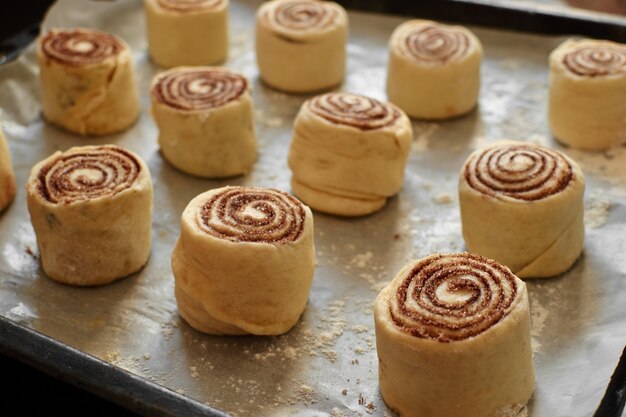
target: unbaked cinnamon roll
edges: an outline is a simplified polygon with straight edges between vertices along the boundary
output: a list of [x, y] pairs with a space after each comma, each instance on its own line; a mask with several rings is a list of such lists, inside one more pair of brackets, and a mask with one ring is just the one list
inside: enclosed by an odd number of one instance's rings
[[256, 22], [256, 56], [262, 80], [269, 85], [280, 90], [299, 93], [323, 90], [340, 84], [344, 76], [345, 66], [345, 52], [348, 28], [348, 19], [345, 10], [335, 2], [310, 0], [272, 0], [261, 5], [257, 13]]
[[567, 40], [550, 54], [549, 118], [551, 131], [558, 141], [577, 148], [591, 150], [603, 150], [626, 142], [626, 66], [626, 45], [607, 41], [591, 40]]
[[380, 293], [376, 299], [374, 313], [381, 394], [385, 402], [403, 417], [443, 416], [450, 417], [504, 417], [525, 415], [525, 405], [532, 395], [535, 379], [530, 342], [530, 322], [528, 296], [525, 284], [507, 268], [494, 261], [475, 254], [460, 253], [456, 254], [437, 254], [407, 264]]
[[247, 173], [251, 168], [257, 155], [253, 116], [253, 106], [249, 83], [244, 76], [224, 68], [212, 67], [181, 67], [167, 71], [156, 76], [152, 83], [152, 112], [159, 129], [159, 142], [163, 156], [175, 167], [189, 174], [205, 177], [225, 177]]
[[15, 180], [10, 151], [2, 129], [0, 127], [0, 211], [6, 209], [12, 202], [15, 196], [16, 191]]
[[368, 214], [381, 209], [389, 197], [395, 195], [402, 187], [405, 168], [412, 138], [412, 125], [404, 112], [392, 104], [367, 97], [345, 93], [329, 93], [312, 98], [303, 104], [297, 116], [288, 161], [292, 174], [291, 186], [295, 194], [314, 209], [328, 213], [346, 216], [358, 216]]
[[57, 152], [34, 166], [27, 184], [27, 201], [32, 224], [36, 235], [43, 271], [52, 279], [62, 283], [85, 286], [105, 284], [138, 271], [148, 260], [151, 246], [152, 184], [148, 168], [139, 156], [125, 149], [111, 145], [75, 147], [63, 153]]
[[245, 334], [276, 335], [284, 333], [293, 327], [305, 308], [315, 268], [313, 236], [313, 218], [309, 208], [287, 193], [273, 189], [234, 187], [230, 186], [209, 191], [195, 197], [184, 210], [181, 221], [181, 233], [172, 254], [172, 268], [175, 279], [175, 289], [180, 315], [194, 328], [204, 333], [231, 335]]
[[517, 276], [524, 278], [553, 276], [566, 271], [575, 261], [582, 251], [584, 236], [583, 212], [584, 208], [583, 198], [585, 183], [582, 171], [575, 162], [560, 152], [534, 144], [519, 142], [500, 142], [470, 154], [460, 174], [459, 198], [464, 239], [468, 250], [493, 259], [509, 267]]
[[402, 24], [393, 32], [389, 44], [390, 53], [387, 80], [387, 92], [389, 100], [401, 108], [411, 117], [427, 119], [444, 119], [464, 114], [473, 109], [477, 103], [480, 84], [480, 68], [482, 57], [482, 47], [480, 41], [466, 28], [459, 26], [449, 26], [426, 20], [412, 20]]
[[150, 55], [155, 62], [164, 67], [212, 65], [224, 61], [228, 53], [228, 0], [145, 0], [148, 42]]
[[127, 128], [137, 119], [139, 112], [138, 94], [134, 79], [132, 59], [128, 46], [119, 38], [111, 34], [89, 29], [53, 29], [40, 38], [37, 51], [40, 67], [42, 108], [44, 116], [47, 120], [68, 130], [84, 135], [103, 135], [113, 133]]

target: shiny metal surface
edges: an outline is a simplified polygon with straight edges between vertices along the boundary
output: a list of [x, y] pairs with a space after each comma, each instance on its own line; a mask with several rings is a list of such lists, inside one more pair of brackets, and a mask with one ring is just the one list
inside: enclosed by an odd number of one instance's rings
[[[142, 1], [86, 2], [79, 0], [59, 0], [47, 18], [46, 26], [91, 26], [121, 35], [133, 49], [143, 108], [139, 122], [125, 133], [104, 138], [80, 138], [44, 123], [39, 115], [37, 66], [33, 48], [16, 62], [0, 67], [0, 104], [4, 129], [11, 147], [18, 186], [17, 200], [0, 218], [0, 314], [71, 346], [94, 355], [153, 382], [238, 416], [315, 416], [392, 415], [381, 400], [378, 390], [372, 307], [376, 294], [408, 260], [439, 251], [463, 250], [456, 192], [458, 171], [467, 155], [479, 145], [501, 138], [538, 141], [561, 149], [549, 136], [546, 124], [547, 56], [562, 39], [472, 28], [486, 47], [480, 105], [471, 115], [444, 123], [414, 122], [415, 135], [403, 190], [381, 212], [361, 219], [344, 219], [315, 213], [316, 241], [318, 264], [308, 307], [297, 327], [282, 337], [211, 337], [195, 332], [177, 316], [169, 257], [179, 230], [179, 216], [190, 199], [208, 189], [228, 184], [268, 186], [289, 190], [289, 171], [286, 164], [293, 119], [305, 96], [290, 96], [270, 90], [259, 82], [254, 57], [254, 12], [260, 1], [231, 1], [231, 53], [226, 65], [249, 76], [253, 82], [260, 156], [251, 175], [213, 182], [186, 176], [164, 162], [158, 151], [156, 127], [149, 114], [149, 83], [159, 70], [147, 57]], [[587, 176], [588, 227], [584, 254], [570, 272], [552, 279], [528, 282], [531, 302], [537, 386], [529, 408], [531, 417], [582, 417], [591, 415], [601, 397], [626, 339], [626, 209], [626, 150], [621, 148], [603, 153], [565, 152], [580, 162]], [[26, 208], [24, 187], [31, 166], [57, 149], [64, 150], [74, 145], [114, 143], [138, 152], [149, 164], [155, 188], [154, 248], [148, 265], [136, 275], [102, 288], [74, 288], [56, 284], [43, 276], [36, 258], [36, 244]], [[403, 19], [351, 12], [348, 75], [340, 89], [384, 99], [388, 36]]]

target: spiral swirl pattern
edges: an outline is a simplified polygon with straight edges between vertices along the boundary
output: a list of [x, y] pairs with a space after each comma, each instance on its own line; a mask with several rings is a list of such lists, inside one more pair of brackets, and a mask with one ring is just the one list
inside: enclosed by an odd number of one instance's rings
[[223, 106], [241, 96], [248, 88], [248, 83], [245, 77], [225, 69], [207, 68], [187, 68], [170, 70], [158, 76], [153, 84], [152, 93], [155, 100], [170, 107], [187, 111], [193, 111], [206, 110]]
[[252, 242], [282, 244], [295, 241], [302, 235], [306, 217], [306, 212], [302, 203], [292, 196], [279, 190], [258, 188], [232, 187], [226, 187], [213, 196], [203, 204], [197, 214], [197, 223], [199, 228], [210, 235], [233, 242]]
[[463, 31], [455, 27], [436, 24], [419, 24], [405, 35], [403, 49], [406, 55], [413, 60], [423, 64], [436, 66], [460, 60], [469, 52], [470, 40], [467, 34]]
[[626, 48], [609, 45], [596, 45], [592, 46], [583, 46], [565, 55], [563, 59], [564, 66], [570, 71], [581, 76], [593, 77], [624, 73], [626, 72]]
[[40, 192], [44, 199], [54, 204], [67, 204], [78, 201], [87, 200], [114, 195], [132, 186], [142, 169], [140, 163], [134, 155], [124, 149], [114, 146], [100, 146], [73, 152], [68, 152], [60, 155], [49, 162], [41, 168], [38, 175]]
[[403, 331], [417, 337], [437, 340], [444, 343], [463, 340], [477, 335], [491, 328], [509, 313], [518, 293], [518, 285], [515, 277], [508, 268], [479, 255], [468, 253], [434, 255], [420, 261], [406, 274], [390, 299], [389, 311], [394, 324]]
[[331, 122], [357, 128], [363, 130], [379, 129], [393, 124], [400, 116], [400, 112], [396, 107], [389, 103], [379, 101], [375, 99], [363, 96], [345, 93], [329, 93], [311, 98], [307, 103], [309, 111]]
[[181, 12], [190, 12], [194, 11], [203, 10], [215, 9], [219, 7], [224, 4], [226, 0], [157, 0], [159, 6], [164, 9]]
[[125, 47], [118, 38], [110, 34], [93, 30], [83, 29], [72, 29], [74, 30], [49, 31], [42, 39], [40, 45], [41, 51], [44, 56], [49, 59], [68, 66], [81, 66], [92, 65], [100, 63], [107, 59], [116, 57]]
[[502, 195], [519, 200], [530, 201], [539, 200], [558, 193], [564, 190], [574, 178], [572, 167], [565, 157], [560, 153], [540, 146], [527, 144], [504, 144], [487, 148], [472, 155], [466, 163], [464, 170], [464, 177], [470, 187], [484, 194], [492, 196]]
[[338, 16], [337, 10], [326, 3], [321, 1], [307, 0], [288, 0], [276, 2], [273, 7], [268, 7], [264, 16], [267, 24], [275, 29], [282, 30], [299, 32], [312, 31], [321, 31], [330, 27], [335, 23]]

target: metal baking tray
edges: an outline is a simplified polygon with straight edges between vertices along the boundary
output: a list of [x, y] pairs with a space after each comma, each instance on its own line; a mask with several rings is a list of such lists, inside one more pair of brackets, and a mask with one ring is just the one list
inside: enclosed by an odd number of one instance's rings
[[[480, 107], [468, 116], [441, 123], [413, 121], [415, 133], [403, 190], [379, 213], [355, 220], [315, 213], [315, 235], [318, 265], [307, 309], [295, 329], [281, 337], [214, 337], [197, 333], [177, 316], [169, 256], [179, 232], [179, 216], [190, 199], [205, 190], [230, 184], [275, 187], [288, 190], [290, 174], [286, 163], [294, 116], [307, 96], [282, 94], [259, 83], [254, 56], [254, 16], [259, 0], [230, 0], [231, 50], [226, 65], [249, 76], [253, 84], [260, 157], [250, 175], [226, 180], [205, 180], [186, 176], [165, 163], [158, 151], [156, 127], [149, 113], [149, 86], [152, 76], [160, 71], [147, 57], [143, 8], [141, 0], [115, 2], [59, 0], [47, 16], [43, 26], [88, 26], [110, 31], [123, 37], [131, 45], [142, 99], [142, 114], [138, 123], [128, 131], [105, 138], [80, 138], [42, 122], [38, 100], [38, 69], [32, 44], [18, 60], [0, 67], [0, 101], [2, 124], [11, 148], [18, 186], [16, 201], [0, 218], [0, 351], [148, 416], [224, 415], [253, 416], [329, 416], [392, 415], [379, 396], [372, 308], [375, 295], [407, 261], [435, 252], [463, 251], [456, 191], [458, 171], [469, 152], [499, 138], [537, 141], [563, 150], [581, 164], [587, 177], [587, 233], [584, 254], [569, 272], [549, 280], [527, 281], [531, 302], [533, 350], [538, 380], [529, 408], [532, 417], [587, 417], [596, 409], [626, 340], [626, 208], [626, 147], [597, 154], [563, 149], [551, 139], [546, 124], [547, 56], [564, 38], [553, 33], [578, 33], [593, 26], [608, 38], [617, 39], [626, 27], [623, 19], [579, 12], [530, 11], [502, 3], [499, 8], [476, 0], [455, 0], [423, 2], [371, 1], [359, 5], [387, 13], [407, 13], [404, 17], [351, 11], [348, 72], [341, 89], [384, 99], [388, 38], [394, 28], [410, 15], [468, 21], [462, 7], [484, 7], [474, 22], [493, 26], [510, 22], [501, 16], [519, 16], [511, 29], [542, 31], [553, 35], [536, 35], [470, 26], [485, 45]], [[154, 246], [150, 262], [140, 273], [101, 288], [75, 288], [57, 284], [44, 277], [39, 267], [34, 236], [26, 208], [24, 187], [31, 166], [47, 155], [76, 145], [114, 143], [138, 152], [148, 163], [155, 186]], [[545, 21], [564, 25], [557, 30]], [[526, 27], [524, 21], [541, 27]]]

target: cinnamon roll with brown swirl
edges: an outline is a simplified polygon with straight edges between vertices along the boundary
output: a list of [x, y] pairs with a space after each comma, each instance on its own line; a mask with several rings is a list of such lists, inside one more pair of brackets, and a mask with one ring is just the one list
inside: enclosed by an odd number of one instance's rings
[[132, 152], [113, 145], [75, 147], [63, 153], [57, 152], [34, 166], [27, 184], [27, 201], [32, 224], [36, 235], [43, 271], [53, 280], [67, 284], [86, 286], [105, 284], [138, 271], [148, 260], [151, 245], [152, 183], [148, 168], [140, 157]]
[[243, 76], [226, 68], [212, 67], [179, 67], [157, 75], [152, 82], [152, 112], [159, 129], [159, 142], [164, 158], [177, 168], [187, 173], [203, 177], [225, 177], [242, 174], [249, 171], [256, 158], [257, 153], [253, 117], [253, 107], [249, 81]]
[[461, 115], [470, 111], [476, 106], [480, 84], [480, 68], [482, 57], [482, 47], [480, 41], [466, 28], [459, 26], [449, 26], [426, 20], [411, 20], [400, 25], [393, 33], [389, 42], [390, 53], [387, 80], [387, 93], [389, 100], [404, 110], [409, 116], [424, 119], [444, 119]]
[[385, 402], [403, 417], [443, 416], [450, 417], [505, 417], [526, 415], [525, 405], [532, 395], [535, 379], [530, 342], [530, 321], [528, 297], [525, 284], [506, 267], [492, 260], [470, 253], [436, 254], [407, 264], [380, 293], [376, 300], [374, 313], [381, 394]]
[[345, 10], [338, 4], [328, 1], [306, 0], [272, 0], [261, 5], [256, 15], [256, 56], [261, 78], [265, 83], [279, 90], [300, 93], [323, 90], [340, 84], [344, 76], [345, 68], [345, 52], [348, 28], [348, 19]]
[[225, 60], [227, 56], [229, 39], [228, 32], [228, 0], [144, 0], [146, 13], [148, 48], [151, 57], [158, 64], [165, 67], [214, 65]]
[[275, 189], [235, 187], [230, 186], [209, 191], [195, 197], [184, 210], [181, 221], [181, 233], [172, 254], [172, 269], [175, 279], [175, 289], [180, 315], [194, 328], [204, 333], [231, 335], [245, 334], [276, 335], [284, 333], [293, 327], [305, 308], [315, 268], [315, 256], [313, 238], [313, 218], [309, 208], [287, 193]]
[[412, 135], [411, 123], [403, 111], [392, 104], [363, 96], [346, 93], [329, 93], [312, 98], [303, 104], [297, 116], [288, 161], [292, 174], [291, 186], [295, 194], [314, 209], [333, 214], [345, 216], [357, 216], [369, 214], [381, 209], [388, 198], [396, 194], [402, 186]]
[[507, 141], [494, 144], [471, 154], [460, 173], [459, 198], [464, 239], [468, 250], [496, 260], [510, 268], [517, 276], [524, 278], [553, 276], [566, 271], [576, 260], [582, 251], [584, 236], [583, 212], [584, 176], [578, 165], [568, 157], [557, 151], [529, 143]]
[[549, 103], [549, 120], [552, 133], [557, 140], [573, 147], [589, 150], [603, 150], [626, 142], [626, 66], [626, 45], [608, 41], [592, 40], [567, 40], [550, 54]]
[[84, 135], [104, 135], [127, 129], [139, 116], [139, 105], [137, 88], [135, 84], [132, 59], [128, 46], [119, 38], [111, 34], [90, 29], [53, 29], [40, 37], [37, 50], [40, 68], [42, 108], [44, 117], [49, 121], [71, 131]]
[[15, 180], [10, 151], [2, 129], [0, 127], [0, 211], [6, 209], [12, 202], [15, 196], [16, 191]]

